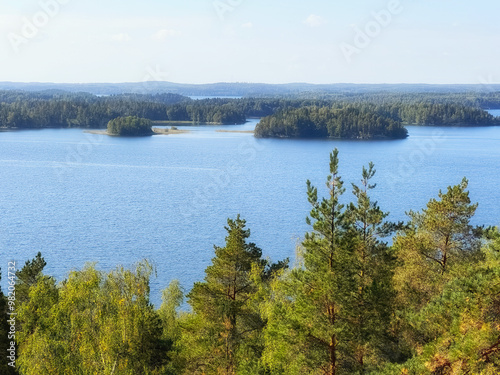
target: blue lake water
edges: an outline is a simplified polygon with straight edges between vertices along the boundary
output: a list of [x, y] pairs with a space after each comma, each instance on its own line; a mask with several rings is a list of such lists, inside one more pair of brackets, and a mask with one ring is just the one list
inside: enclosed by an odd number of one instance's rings
[[[340, 150], [341, 172], [347, 188], [345, 200], [351, 200], [350, 182], [359, 182], [362, 166], [373, 160], [377, 168], [375, 196], [393, 221], [405, 219], [405, 211], [421, 209], [439, 191], [468, 177], [471, 199], [480, 203], [474, 220], [475, 224], [500, 225], [499, 187], [500, 127], [469, 128], [409, 127], [410, 138], [404, 140], [370, 141], [255, 139], [251, 134], [215, 132], [219, 129], [252, 130], [258, 120], [252, 120], [245, 125], [226, 127], [209, 126], [187, 127], [192, 133], [140, 138], [120, 138], [88, 134], [79, 129], [54, 129], [0, 133], [0, 234], [1, 267], [4, 271], [12, 258], [22, 264], [41, 251], [47, 262], [46, 272], [61, 280], [71, 269], [80, 268], [87, 262], [97, 262], [99, 268], [109, 270], [119, 264], [129, 266], [145, 257], [157, 266], [157, 277], [152, 280], [152, 301], [159, 304], [161, 290], [173, 279], [179, 279], [186, 289], [204, 277], [204, 270], [213, 256], [213, 244], [224, 245], [226, 218], [242, 214], [252, 232], [251, 239], [273, 260], [294, 256], [296, 245], [308, 229], [304, 220], [309, 210], [306, 195], [306, 180], [310, 179], [322, 192], [328, 170], [329, 153], [336, 147]], [[5, 276], [1, 282], [5, 291]]]
[[494, 116], [495, 116], [499, 117], [500, 115], [500, 109], [495, 109], [487, 111], [492, 114]]

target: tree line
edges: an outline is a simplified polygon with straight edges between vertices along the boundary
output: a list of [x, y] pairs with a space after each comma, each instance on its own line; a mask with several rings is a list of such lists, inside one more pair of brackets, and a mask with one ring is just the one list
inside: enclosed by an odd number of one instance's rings
[[[52, 90], [42, 92], [0, 91], [0, 127], [25, 129], [54, 127], [63, 128], [106, 128], [107, 123], [114, 118], [133, 116], [156, 121], [185, 121], [201, 123], [230, 124], [240, 124], [245, 122], [248, 117], [263, 117], [276, 115], [275, 120], [295, 115], [301, 112], [293, 112], [306, 107], [328, 108], [332, 110], [344, 109], [355, 123], [346, 126], [365, 128], [370, 121], [388, 123], [384, 125], [372, 124], [371, 132], [378, 133], [382, 127], [400, 127], [395, 122], [424, 125], [499, 125], [500, 120], [487, 113], [482, 107], [495, 104], [500, 94], [417, 94], [393, 93], [313, 95], [305, 97], [275, 98], [248, 98], [234, 99], [220, 98], [197, 100], [175, 94], [125, 94], [106, 96], [98, 96], [86, 93], [71, 93]], [[335, 132], [318, 132], [324, 135], [336, 136], [344, 131]], [[397, 128], [392, 136], [402, 137], [403, 131]], [[319, 123], [320, 128], [328, 128], [327, 124]], [[349, 138], [357, 132], [347, 131]], [[280, 131], [276, 131], [276, 136], [283, 136]], [[291, 126], [302, 129], [301, 124]], [[361, 114], [352, 114], [359, 110]]]
[[161, 92], [167, 92], [192, 96], [270, 97], [290, 97], [294, 98], [308, 96], [313, 97], [320, 96], [365, 95], [385, 93], [434, 94], [466, 94], [472, 96], [485, 96], [500, 91], [500, 85], [486, 82], [475, 84], [347, 84], [317, 84], [299, 83], [277, 84], [239, 83], [226, 82], [207, 84], [187, 84], [159, 81], [146, 81], [131, 83], [86, 83], [72, 84], [50, 83], [30, 83], [0, 82], [1, 89], [36, 91], [49, 90], [62, 90], [72, 92], [88, 92], [100, 95], [111, 95], [125, 93], [153, 94]]
[[[386, 221], [388, 214], [371, 198], [376, 170], [372, 163], [362, 169], [360, 184], [351, 184], [352, 201], [343, 205], [346, 188], [340, 174], [338, 150], [331, 152], [325, 195], [307, 180], [307, 198], [312, 208], [306, 220], [311, 229], [305, 235], [293, 266], [287, 259], [274, 263], [262, 257], [262, 250], [249, 240], [250, 232], [242, 218], [228, 219], [224, 246], [214, 246], [214, 257], [205, 271], [205, 280], [196, 283], [187, 294], [176, 280], [163, 291], [161, 307], [151, 305], [149, 283], [155, 269], [146, 261], [139, 262], [134, 269], [117, 268], [109, 272], [99, 271], [91, 264], [71, 273], [60, 283], [43, 272], [46, 263], [40, 253], [16, 272], [16, 322], [17, 368], [9, 367], [4, 357], [0, 363], [2, 374], [267, 374], [317, 374], [332, 375], [355, 374], [405, 375], [470, 374], [497, 375], [500, 370], [500, 229], [472, 226], [471, 221], [478, 205], [470, 201], [467, 179], [442, 191], [419, 212], [409, 211], [407, 222], [393, 223]], [[0, 328], [0, 348], [6, 353], [8, 324], [2, 317]], [[7, 298], [1, 294], [0, 307], [5, 313]], [[190, 307], [189, 311], [180, 310], [185, 297]]]
[[407, 130], [402, 126], [401, 122], [372, 110], [368, 106], [350, 104], [342, 108], [322, 107], [305, 107], [283, 111], [264, 118], [257, 124], [255, 131], [255, 137], [272, 137], [305, 138], [313, 137], [320, 138], [329, 137], [333, 138], [356, 139], [391, 138], [406, 138], [408, 134]]
[[114, 118], [134, 116], [154, 121], [185, 121], [207, 123], [229, 124], [242, 123], [246, 122], [246, 116], [240, 108], [228, 100], [209, 99], [205, 100], [195, 100], [176, 94], [158, 94], [154, 95], [124, 94], [101, 97], [84, 93], [73, 94], [56, 92], [29, 93], [23, 92], [5, 92], [0, 92], [0, 127], [29, 129], [34, 128], [106, 128], [108, 122]]

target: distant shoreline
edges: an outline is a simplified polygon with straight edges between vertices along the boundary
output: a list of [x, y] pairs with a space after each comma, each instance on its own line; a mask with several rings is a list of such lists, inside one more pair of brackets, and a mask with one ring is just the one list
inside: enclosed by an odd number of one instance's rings
[[[152, 131], [153, 132], [149, 135], [170, 135], [177, 134], [190, 133], [190, 131], [188, 130], [171, 129], [167, 129], [153, 128]], [[96, 134], [98, 135], [119, 136], [117, 135], [108, 133], [107, 130], [84, 130], [84, 133]]]
[[245, 123], [230, 124], [226, 124], [221, 122], [205, 122], [187, 121], [165, 120], [156, 120], [151, 122], [156, 125], [173, 125], [178, 124], [184, 126], [201, 126], [205, 125], [216, 126], [222, 126], [241, 125]]

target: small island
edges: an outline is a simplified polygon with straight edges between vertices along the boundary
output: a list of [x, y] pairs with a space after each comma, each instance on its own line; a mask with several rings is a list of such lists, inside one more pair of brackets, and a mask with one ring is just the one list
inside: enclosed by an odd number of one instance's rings
[[144, 118], [140, 118], [135, 116], [128, 116], [126, 117], [118, 117], [108, 122], [107, 129], [107, 134], [117, 136], [147, 136], [155, 134], [152, 129], [152, 121]]

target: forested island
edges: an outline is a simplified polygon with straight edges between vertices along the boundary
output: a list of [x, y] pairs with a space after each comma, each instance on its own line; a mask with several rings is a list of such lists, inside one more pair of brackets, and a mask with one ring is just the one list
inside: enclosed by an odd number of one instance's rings
[[[146, 261], [139, 262], [134, 269], [117, 268], [110, 271], [99, 271], [92, 263], [72, 272], [60, 283], [44, 272], [46, 264], [41, 254], [23, 264], [8, 264], [1, 268], [9, 286], [5, 294], [0, 292], [0, 349], [4, 354], [0, 367], [0, 374], [11, 375], [70, 374], [271, 375], [335, 374], [406, 375], [471, 374], [496, 375], [500, 373], [500, 230], [471, 225], [477, 206], [470, 198], [466, 179], [440, 192], [421, 211], [409, 211], [406, 223], [387, 222], [388, 215], [372, 198], [376, 171], [372, 163], [361, 170], [361, 184], [351, 184], [350, 203], [344, 205], [347, 187], [341, 177], [338, 150], [331, 152], [325, 192], [307, 181], [307, 198], [312, 208], [306, 220], [311, 229], [304, 236], [294, 263], [286, 259], [274, 263], [262, 256], [263, 250], [250, 241], [250, 232], [241, 216], [227, 220], [225, 244], [215, 247], [212, 262], [206, 269], [204, 279], [185, 289], [175, 280], [163, 291], [161, 307], [150, 303], [150, 281], [155, 269]], [[192, 309], [185, 311], [180, 309], [185, 298]]]
[[107, 132], [109, 135], [124, 136], [144, 136], [153, 135], [154, 133], [152, 129], [153, 124], [151, 120], [146, 119], [132, 116], [126, 117], [119, 117], [112, 120], [108, 122], [107, 128]]
[[500, 125], [500, 117], [491, 116], [485, 109], [497, 105], [500, 109], [500, 93], [380, 93], [347, 93], [311, 94], [301, 93], [294, 96], [232, 99], [220, 98], [196, 100], [177, 94], [120, 94], [108, 96], [98, 96], [86, 93], [72, 93], [52, 90], [42, 92], [0, 91], [0, 129], [81, 128], [104, 129], [111, 120], [118, 117], [138, 117], [153, 121], [184, 122], [211, 124], [242, 124], [250, 117], [264, 117], [255, 134], [262, 137], [322, 137], [371, 139], [376, 138], [405, 138], [406, 132], [402, 125], [478, 126]]
[[255, 137], [315, 138], [364, 139], [390, 138], [395, 139], [408, 137], [408, 132], [400, 122], [363, 106], [350, 104], [342, 108], [320, 107], [304, 107], [297, 109], [282, 111], [262, 119], [255, 128]]

